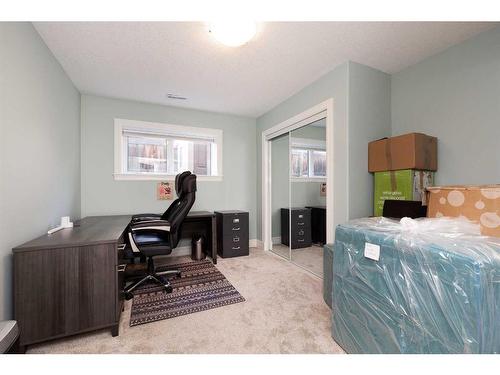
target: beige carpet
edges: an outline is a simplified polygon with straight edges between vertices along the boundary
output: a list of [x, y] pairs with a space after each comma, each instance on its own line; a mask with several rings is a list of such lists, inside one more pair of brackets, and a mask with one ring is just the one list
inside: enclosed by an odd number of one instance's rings
[[[307, 269], [315, 274], [320, 277], [323, 277], [323, 246], [318, 245], [314, 245], [310, 247], [296, 249], [292, 249], [291, 256], [291, 260], [296, 264]], [[288, 259], [290, 256], [289, 251], [289, 247], [285, 245], [281, 244], [273, 244], [273, 252], [274, 252]]]
[[[273, 254], [257, 249], [251, 249], [251, 256], [219, 260], [217, 267], [244, 297], [245, 302], [174, 318], [132, 327], [129, 327], [131, 301], [127, 302], [121, 321], [120, 336], [112, 338], [109, 329], [54, 341], [29, 347], [27, 353], [229, 353], [344, 353], [331, 337], [331, 311], [323, 301], [321, 279]], [[172, 263], [180, 260], [171, 257]]]

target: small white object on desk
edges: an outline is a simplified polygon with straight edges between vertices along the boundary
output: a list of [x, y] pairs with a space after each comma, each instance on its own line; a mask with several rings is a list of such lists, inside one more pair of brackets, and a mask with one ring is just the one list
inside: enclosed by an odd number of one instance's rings
[[72, 228], [73, 226], [73, 222], [70, 222], [70, 217], [68, 216], [64, 216], [66, 217], [61, 217], [61, 222], [59, 226], [49, 230], [47, 233], [50, 234], [52, 234], [62, 229], [67, 228]]

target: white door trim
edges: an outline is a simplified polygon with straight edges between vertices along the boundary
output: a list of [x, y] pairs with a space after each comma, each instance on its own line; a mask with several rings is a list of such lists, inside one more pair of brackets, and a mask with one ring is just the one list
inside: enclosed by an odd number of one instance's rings
[[333, 243], [334, 231], [333, 225], [334, 221], [334, 172], [334, 121], [333, 117], [334, 105], [334, 99], [330, 98], [307, 110], [262, 132], [262, 233], [263, 247], [266, 251], [271, 249], [271, 186], [271, 144], [270, 140], [278, 136], [306, 125], [322, 118], [326, 118], [326, 138], [327, 160], [327, 192], [326, 197], [327, 215], [326, 219], [327, 225], [327, 243]]

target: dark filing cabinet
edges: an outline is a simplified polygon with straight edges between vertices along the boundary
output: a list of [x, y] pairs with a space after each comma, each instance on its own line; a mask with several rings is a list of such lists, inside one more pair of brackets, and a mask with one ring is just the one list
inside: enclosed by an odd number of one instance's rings
[[[311, 210], [307, 208], [291, 208], [291, 210], [287, 208], [281, 208], [281, 240], [282, 244], [289, 246], [293, 249], [300, 248], [309, 247], [312, 245], [311, 234]], [[291, 211], [291, 218], [289, 218], [289, 212]], [[288, 243], [291, 239], [291, 244]], [[289, 230], [290, 227], [291, 233]]]
[[311, 232], [312, 242], [324, 245], [326, 242], [326, 206], [310, 206], [311, 212]]
[[249, 213], [244, 211], [232, 210], [230, 211], [215, 211], [216, 216], [217, 228], [218, 254], [223, 258], [249, 255]]

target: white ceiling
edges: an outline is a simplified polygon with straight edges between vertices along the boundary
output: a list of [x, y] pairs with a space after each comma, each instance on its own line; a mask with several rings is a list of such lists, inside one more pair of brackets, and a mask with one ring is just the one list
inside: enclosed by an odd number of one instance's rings
[[[425, 58], [497, 25], [493, 23], [436, 23], [414, 22], [380, 23], [374, 22], [310, 22], [266, 23], [260, 24], [257, 36], [247, 44], [238, 48], [229, 48], [216, 43], [208, 32], [204, 23], [192, 22], [91, 22], [77, 23], [42, 22], [33, 24], [79, 90], [84, 93], [256, 117], [263, 114], [304, 87], [346, 60], [356, 61], [389, 73], [397, 72]], [[187, 97], [185, 101], [165, 98], [168, 92]]]

